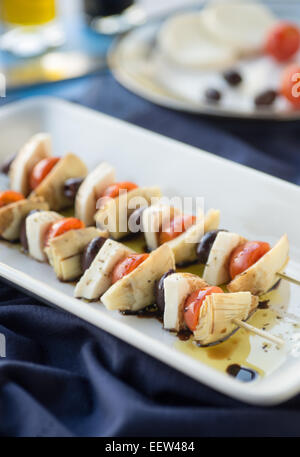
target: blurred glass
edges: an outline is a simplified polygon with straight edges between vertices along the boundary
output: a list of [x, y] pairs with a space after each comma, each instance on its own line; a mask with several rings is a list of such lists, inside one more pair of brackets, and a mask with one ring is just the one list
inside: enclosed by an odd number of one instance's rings
[[1, 8], [1, 12], [2, 20], [7, 23], [11, 24], [32, 26], [33, 25], [40, 25], [48, 22], [54, 19], [56, 14], [56, 9], [55, 0], [0, 0]]
[[102, 17], [121, 14], [124, 10], [133, 5], [136, 2], [133, 0], [84, 0], [84, 9], [89, 18], [93, 18], [98, 17]]
[[0, 16], [4, 26], [4, 32], [0, 39], [0, 50], [9, 52], [20, 57], [31, 57], [39, 55], [43, 53], [50, 48], [55, 48], [63, 44], [64, 40], [64, 32], [62, 27], [57, 20], [56, 7], [56, 0], [0, 0]]
[[122, 33], [137, 25], [144, 23], [146, 19], [146, 15], [143, 9], [133, 0], [83, 0], [84, 11], [87, 21], [91, 27], [91, 28], [100, 33], [105, 34], [113, 34]]

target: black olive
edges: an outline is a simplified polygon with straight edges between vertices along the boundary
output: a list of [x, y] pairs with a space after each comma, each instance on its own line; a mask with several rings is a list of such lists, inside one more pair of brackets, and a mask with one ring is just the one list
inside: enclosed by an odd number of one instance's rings
[[20, 230], [20, 241], [23, 248], [25, 252], [28, 252], [28, 242], [26, 230], [26, 218], [24, 218], [21, 223]]
[[138, 208], [130, 215], [130, 216], [128, 220], [128, 225], [130, 232], [135, 233], [141, 232], [143, 231], [142, 226], [142, 222], [141, 218], [142, 214], [147, 207], [148, 206], [143, 206]]
[[258, 372], [254, 370], [249, 368], [243, 367], [237, 364], [232, 364], [227, 367], [226, 372], [231, 376], [243, 382], [248, 382], [252, 381], [258, 377], [259, 376]]
[[28, 216], [37, 212], [40, 212], [40, 210], [36, 210], [38, 209], [34, 210], [31, 210], [22, 221], [21, 223], [20, 230], [20, 241], [23, 248], [25, 252], [28, 252], [28, 242], [26, 230], [26, 220]]
[[257, 95], [255, 99], [255, 103], [256, 107], [264, 107], [271, 106], [274, 102], [278, 94], [277, 93], [275, 90], [267, 90]]
[[207, 88], [205, 92], [205, 97], [208, 102], [212, 102], [215, 103], [220, 101], [222, 97], [222, 95], [220, 91], [216, 89], [212, 88]]
[[64, 184], [64, 190], [63, 188], [64, 195], [72, 200], [76, 199], [75, 198], [79, 188], [83, 181], [83, 179], [81, 178], [71, 178], [67, 180], [66, 180]]
[[101, 248], [107, 239], [108, 238], [102, 237], [99, 237], [92, 239], [88, 245], [85, 248], [82, 255], [81, 260], [81, 264], [83, 273], [88, 269], [98, 253]]
[[16, 159], [17, 154], [15, 154], [9, 158], [2, 164], [0, 169], [2, 173], [7, 175], [8, 174], [13, 161], [14, 161], [15, 157]]
[[242, 78], [241, 74], [237, 71], [233, 69], [232, 69], [225, 71], [223, 74], [224, 79], [226, 80], [228, 84], [232, 86], [236, 86], [240, 84], [242, 82]]
[[199, 260], [200, 263], [205, 264], [206, 264], [210, 251], [218, 233], [222, 231], [226, 231], [228, 230], [218, 229], [220, 230], [215, 230], [205, 233], [198, 245], [197, 248], [197, 256]]
[[168, 271], [163, 275], [161, 277], [155, 284], [155, 294], [156, 304], [161, 315], [163, 315], [165, 307], [164, 290], [164, 279], [168, 276], [176, 272], [174, 271], [176, 270], [171, 269]]

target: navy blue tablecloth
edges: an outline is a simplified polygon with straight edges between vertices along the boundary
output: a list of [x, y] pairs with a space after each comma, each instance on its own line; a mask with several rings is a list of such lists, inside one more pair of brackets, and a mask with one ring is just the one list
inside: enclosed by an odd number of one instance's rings
[[[222, 395], [172, 369], [108, 334], [68, 314], [40, 303], [0, 281], [0, 332], [6, 336], [7, 358], [0, 358], [0, 436], [184, 436], [300, 436], [300, 395], [277, 407], [265, 408], [246, 405]], [[155, 106], [120, 87], [107, 72], [81, 81], [52, 86], [52, 93], [196, 146], [287, 180], [300, 184], [300, 145], [299, 122], [275, 123], [210, 118], [176, 112]], [[40, 88], [30, 92], [30, 95], [45, 93], [49, 94], [49, 89]], [[7, 97], [1, 104], [17, 99], [21, 94], [15, 94]]]

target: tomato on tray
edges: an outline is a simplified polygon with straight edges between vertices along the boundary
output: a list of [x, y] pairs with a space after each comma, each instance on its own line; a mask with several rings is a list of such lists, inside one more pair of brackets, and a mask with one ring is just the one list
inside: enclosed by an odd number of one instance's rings
[[216, 293], [223, 293], [223, 291], [220, 287], [214, 286], [210, 286], [212, 287], [208, 287], [201, 289], [197, 290], [188, 296], [184, 304], [184, 319], [187, 326], [191, 331], [195, 331], [198, 323], [199, 317], [200, 309], [207, 296]]
[[133, 254], [128, 256], [117, 263], [114, 268], [112, 274], [112, 282], [113, 284], [134, 270], [143, 262], [149, 257], [149, 254], [144, 253], [146, 254]]
[[85, 227], [84, 223], [80, 220], [76, 218], [72, 217], [68, 218], [64, 218], [53, 223], [49, 228], [46, 233], [44, 243], [45, 246], [48, 246], [50, 240], [68, 231], [73, 230], [85, 228]]
[[287, 66], [283, 73], [281, 83], [281, 94], [296, 108], [300, 109], [300, 64], [291, 64]]
[[165, 229], [159, 233], [159, 246], [177, 237], [184, 232], [193, 225], [194, 225], [196, 221], [196, 217], [191, 215], [178, 215], [173, 218], [168, 226], [163, 228]]
[[231, 279], [234, 279], [238, 275], [242, 273], [253, 265], [271, 249], [270, 244], [265, 242], [255, 241], [250, 241], [241, 245], [234, 249], [231, 255], [229, 263], [229, 271]]
[[106, 189], [101, 197], [105, 197], [114, 198], [118, 197], [121, 190], [125, 190], [129, 192], [130, 191], [135, 189], [139, 187], [135, 184], [136, 183], [126, 181], [124, 182], [120, 182], [112, 184], [106, 188]]
[[23, 200], [25, 199], [24, 195], [18, 192], [12, 190], [8, 190], [6, 191], [0, 192], [0, 208], [12, 203], [14, 203], [18, 201]]
[[265, 52], [280, 62], [288, 61], [292, 57], [296, 54], [300, 47], [300, 31], [298, 26], [288, 22], [279, 22], [272, 27], [267, 36], [265, 44]]
[[57, 157], [49, 157], [51, 158], [47, 158], [43, 159], [36, 164], [32, 170], [30, 175], [29, 182], [30, 187], [33, 191], [40, 184], [51, 171], [58, 162], [61, 159]]

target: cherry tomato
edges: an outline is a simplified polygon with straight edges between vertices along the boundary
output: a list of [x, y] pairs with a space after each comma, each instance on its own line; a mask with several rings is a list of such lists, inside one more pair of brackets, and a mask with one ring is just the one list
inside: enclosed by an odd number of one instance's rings
[[30, 187], [32, 190], [36, 188], [45, 178], [50, 172], [60, 159], [61, 158], [55, 157], [49, 157], [51, 158], [47, 158], [43, 159], [36, 164], [32, 170], [30, 176], [29, 181]]
[[112, 282], [113, 284], [123, 277], [131, 272], [135, 269], [143, 262], [149, 257], [149, 254], [133, 254], [118, 262], [115, 266], [112, 273]]
[[300, 108], [300, 64], [291, 64], [284, 70], [281, 83], [281, 94], [292, 103], [295, 108]]
[[295, 25], [291, 23], [285, 22], [281, 22], [272, 27], [267, 36], [265, 44], [265, 52], [273, 57], [278, 61], [281, 62], [289, 60], [297, 52], [300, 47], [300, 32], [299, 28]]
[[9, 190], [1, 192], [0, 193], [0, 207], [3, 207], [9, 204], [22, 200], [26, 199], [25, 198], [21, 193], [15, 191]]
[[214, 286], [209, 287], [197, 290], [188, 296], [184, 304], [184, 319], [187, 326], [191, 331], [195, 330], [198, 324], [200, 309], [206, 297], [214, 293], [223, 293], [223, 291], [220, 287]]
[[72, 217], [68, 218], [64, 218], [55, 222], [52, 224], [50, 226], [46, 233], [44, 243], [46, 247], [48, 245], [50, 240], [68, 231], [73, 230], [80, 229], [85, 227], [84, 223], [80, 220], [76, 218]]
[[121, 182], [115, 183], [107, 187], [102, 196], [103, 197], [107, 197], [114, 198], [119, 196], [120, 189], [121, 190], [127, 190], [128, 192], [137, 188], [139, 187], [134, 183], [132, 182], [128, 182], [124, 181], [126, 182]]
[[271, 249], [269, 243], [257, 241], [250, 241], [241, 245], [234, 249], [231, 255], [229, 263], [229, 271], [231, 279], [233, 279], [240, 274], [246, 270], [254, 264]]
[[173, 218], [170, 223], [168, 227], [164, 227], [164, 230], [159, 233], [159, 245], [163, 244], [177, 237], [184, 232], [190, 227], [196, 223], [196, 217], [191, 215], [178, 215]]

